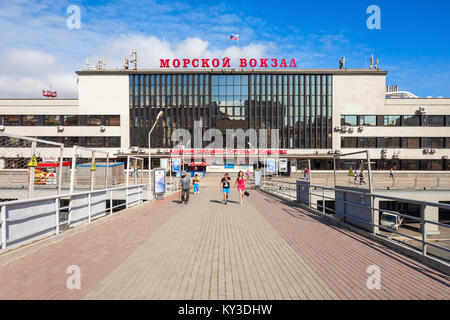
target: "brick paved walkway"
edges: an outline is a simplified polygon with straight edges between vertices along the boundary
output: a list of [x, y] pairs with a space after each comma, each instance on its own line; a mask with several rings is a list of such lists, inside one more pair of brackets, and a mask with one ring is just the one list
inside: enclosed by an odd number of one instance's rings
[[[185, 206], [176, 202], [173, 196], [161, 202], [135, 208], [106, 222], [41, 249], [21, 259], [0, 268], [0, 299], [243, 299], [450, 299], [450, 282], [448, 277], [347, 230], [336, 227], [330, 222], [253, 190], [242, 207], [238, 204], [236, 192], [232, 192], [231, 202], [226, 206], [220, 201], [219, 186], [201, 189], [200, 195], [192, 196], [189, 205]], [[66, 289], [66, 267], [77, 264], [81, 270], [81, 290]], [[365, 271], [369, 265], [378, 265], [381, 269], [381, 290], [369, 290], [366, 286], [368, 275]]]

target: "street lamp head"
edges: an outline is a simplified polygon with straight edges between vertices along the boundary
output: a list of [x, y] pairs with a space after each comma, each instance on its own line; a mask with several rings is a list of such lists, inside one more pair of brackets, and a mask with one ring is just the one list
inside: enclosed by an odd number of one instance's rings
[[156, 121], [161, 120], [159, 119], [163, 116], [164, 112], [162, 111], [160, 111], [157, 116]]

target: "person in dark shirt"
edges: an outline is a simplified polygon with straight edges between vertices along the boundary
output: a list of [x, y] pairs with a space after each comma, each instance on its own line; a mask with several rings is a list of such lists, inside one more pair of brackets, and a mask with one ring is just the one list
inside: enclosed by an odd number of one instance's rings
[[226, 206], [230, 191], [230, 183], [231, 179], [226, 172], [221, 180], [220, 185], [221, 186], [224, 197], [224, 203]]

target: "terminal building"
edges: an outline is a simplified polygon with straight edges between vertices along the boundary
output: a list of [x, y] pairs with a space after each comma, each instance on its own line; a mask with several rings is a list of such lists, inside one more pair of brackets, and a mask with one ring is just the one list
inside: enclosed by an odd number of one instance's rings
[[[160, 111], [165, 112], [151, 135], [152, 168], [159, 165], [159, 159], [169, 157], [176, 143], [171, 138], [173, 130], [184, 128], [193, 134], [195, 121], [200, 122], [203, 133], [210, 129], [219, 129], [225, 135], [227, 129], [268, 129], [267, 147], [285, 150], [284, 158], [293, 161], [306, 157], [313, 158], [312, 169], [322, 170], [333, 169], [327, 156], [333, 154], [369, 150], [373, 170], [421, 170], [450, 171], [450, 98], [419, 98], [410, 93], [400, 91], [386, 84], [387, 71], [376, 69], [236, 69], [216, 69], [86, 70], [78, 71], [78, 99], [43, 98], [33, 99], [0, 99], [0, 131], [64, 143], [67, 148], [76, 145], [108, 150], [119, 159], [129, 155], [143, 157], [148, 165], [148, 134]], [[193, 141], [191, 147], [207, 148], [210, 141]], [[274, 140], [269, 129], [278, 129], [278, 137]], [[15, 157], [21, 156], [19, 148]], [[271, 145], [276, 139], [278, 146]]]

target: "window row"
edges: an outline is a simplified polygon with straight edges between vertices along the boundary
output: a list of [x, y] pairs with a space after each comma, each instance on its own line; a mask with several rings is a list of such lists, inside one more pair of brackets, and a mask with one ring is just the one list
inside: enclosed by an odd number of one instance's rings
[[440, 149], [445, 148], [450, 148], [450, 138], [438, 137], [341, 137], [341, 148], [405, 148], [409, 149], [432, 148]]
[[450, 126], [450, 115], [341, 115], [341, 126], [427, 126], [431, 127]]
[[120, 115], [0, 115], [0, 124], [7, 126], [102, 126], [100, 125], [109, 126], [120, 126]]

